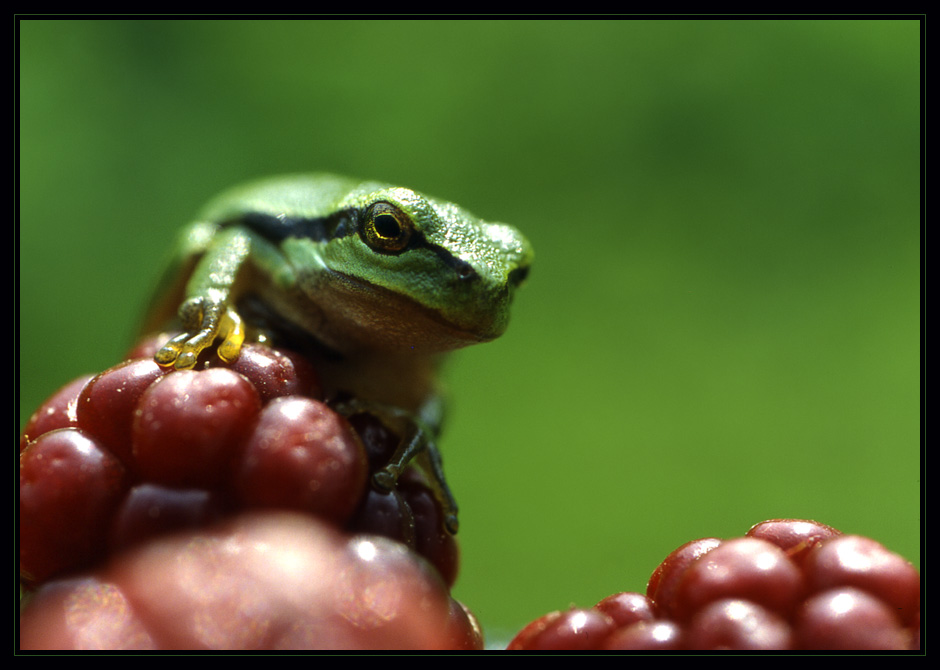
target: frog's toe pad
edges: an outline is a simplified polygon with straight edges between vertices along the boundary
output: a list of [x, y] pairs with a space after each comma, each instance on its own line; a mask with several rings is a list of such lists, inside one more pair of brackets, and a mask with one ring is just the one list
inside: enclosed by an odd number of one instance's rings
[[177, 369], [190, 369], [195, 366], [199, 355], [212, 341], [211, 333], [201, 332], [195, 335], [184, 333], [173, 338], [162, 347], [154, 356], [154, 360], [162, 367], [173, 367]]

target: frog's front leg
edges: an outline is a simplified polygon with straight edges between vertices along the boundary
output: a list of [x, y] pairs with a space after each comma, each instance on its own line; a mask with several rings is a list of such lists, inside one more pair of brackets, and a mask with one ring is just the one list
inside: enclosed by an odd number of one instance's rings
[[452, 534], [456, 534], [458, 529], [458, 507], [444, 477], [441, 454], [432, 440], [431, 432], [415, 420], [411, 420], [408, 430], [386, 466], [374, 473], [373, 480], [375, 486], [385, 491], [392, 490], [405, 467], [413, 460], [425, 474], [434, 495], [441, 504], [446, 528]]
[[195, 366], [199, 354], [211, 345], [218, 336], [224, 339], [218, 348], [218, 356], [228, 363], [236, 358], [245, 337], [244, 323], [234, 308], [234, 288], [239, 271], [248, 257], [251, 245], [248, 234], [236, 227], [224, 229], [217, 234], [200, 260], [187, 286], [187, 298], [180, 307], [178, 314], [184, 332], [168, 341], [155, 355], [156, 362], [162, 366], [172, 366], [178, 369], [187, 369]]
[[410, 413], [384, 404], [354, 399], [350, 399], [336, 404], [334, 408], [346, 416], [364, 412], [374, 415], [387, 425], [396, 427], [400, 435], [399, 444], [386, 465], [373, 474], [372, 481], [376, 488], [383, 491], [390, 491], [394, 489], [401, 474], [412, 461], [422, 470], [434, 496], [441, 505], [446, 529], [453, 535], [458, 531], [458, 507], [444, 476], [441, 456], [434, 442], [435, 432], [422, 420]]

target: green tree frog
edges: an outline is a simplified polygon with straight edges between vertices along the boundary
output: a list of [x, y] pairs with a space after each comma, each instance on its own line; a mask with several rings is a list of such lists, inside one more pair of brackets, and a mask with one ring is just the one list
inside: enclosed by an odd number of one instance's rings
[[[423, 469], [444, 509], [446, 527], [453, 533], [457, 531], [457, 506], [447, 486], [434, 442], [440, 427], [441, 405], [436, 376], [441, 357], [450, 350], [499, 337], [507, 326], [513, 294], [527, 275], [534, 254], [528, 241], [510, 225], [485, 222], [460, 207], [404, 188], [324, 174], [277, 177], [237, 188], [218, 197], [183, 231], [173, 262], [145, 327], [162, 327], [175, 312], [184, 331], [161, 348], [154, 358], [162, 367], [193, 368], [200, 352], [216, 344], [219, 357], [230, 362], [236, 357], [245, 338], [263, 339], [266, 329], [285, 329], [314, 341], [315, 361], [327, 392], [351, 399], [338, 403], [339, 412], [371, 411], [400, 431], [402, 442], [386, 467], [373, 475], [378, 488], [389, 491], [412, 458]], [[263, 325], [251, 314], [266, 313]]]

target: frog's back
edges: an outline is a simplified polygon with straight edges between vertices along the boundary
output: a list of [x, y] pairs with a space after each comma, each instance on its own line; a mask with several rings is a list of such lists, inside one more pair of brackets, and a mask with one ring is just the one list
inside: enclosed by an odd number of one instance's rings
[[219, 223], [236, 219], [247, 213], [269, 214], [274, 216], [285, 215], [302, 218], [315, 218], [325, 216], [335, 212], [338, 205], [353, 192], [365, 190], [376, 190], [387, 186], [376, 182], [367, 182], [326, 173], [316, 173], [281, 176], [252, 182], [223, 193], [208, 204], [201, 214], [201, 220]]

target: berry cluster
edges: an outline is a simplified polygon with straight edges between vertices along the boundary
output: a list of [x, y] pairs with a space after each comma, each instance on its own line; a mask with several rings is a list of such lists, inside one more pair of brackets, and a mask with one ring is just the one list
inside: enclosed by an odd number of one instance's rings
[[645, 594], [625, 592], [609, 596], [591, 608], [552, 612], [528, 624], [509, 644], [509, 650], [909, 650], [920, 648], [920, 575], [910, 563], [873, 540], [843, 533], [817, 522], [785, 519], [759, 522], [742, 537], [728, 540], [708, 538], [688, 542], [671, 553], [653, 572]]
[[[441, 508], [420, 472], [408, 469], [388, 493], [369, 486], [371, 476], [388, 462], [400, 439], [382, 421], [366, 412], [343, 418], [324, 399], [317, 373], [303, 357], [286, 350], [246, 344], [236, 362], [226, 365], [212, 354], [204, 356], [195, 370], [169, 371], [152, 361], [161, 337], [142, 342], [123, 363], [97, 375], [79, 378], [59, 390], [34, 413], [20, 437], [20, 577], [29, 589], [104, 564], [105, 558], [132, 547], [158, 546], [149, 541], [174, 531], [205, 532], [198, 542], [178, 552], [205, 552], [194, 563], [209, 566], [203, 583], [211, 584], [239, 541], [246, 556], [266, 545], [300, 543], [292, 556], [318, 557], [311, 565], [340, 565], [335, 592], [321, 592], [332, 580], [309, 580], [321, 567], [273, 583], [286, 587], [275, 601], [292, 605], [266, 622], [280, 622], [275, 633], [233, 623], [227, 645], [267, 645], [386, 648], [404, 645], [482, 649], [482, 633], [471, 613], [448, 596], [459, 569], [457, 544], [444, 527]], [[699, 539], [676, 548], [653, 572], [645, 593], [615, 593], [591, 608], [551, 612], [527, 625], [508, 646], [509, 650], [920, 649], [920, 575], [913, 565], [876, 542], [811, 521], [773, 520], [756, 524], [740, 539]], [[158, 562], [139, 551], [135, 560], [147, 566], [144, 586], [134, 586], [134, 570], [57, 582], [66, 586], [38, 592], [28, 632], [56, 630], [53, 621], [75, 621], [74, 608], [112, 607], [134, 589], [150, 589], [153, 601], [169, 607], [190, 592], [181, 588], [174, 598], [161, 598], [183, 581], [171, 575], [161, 591], [153, 585], [158, 573], [174, 574], [157, 548]], [[240, 615], [242, 604], [227, 605], [232, 591], [224, 583], [211, 599], [200, 586], [198, 602], [133, 622], [138, 648], [193, 644], [190, 634], [200, 626], [170, 630], [172, 623], [206, 615], [199, 607], [210, 601], [216, 622]], [[253, 510], [287, 510], [312, 521], [305, 529], [277, 517], [269, 527], [242, 516]], [[108, 627], [90, 618], [84, 634], [114, 633], [93, 649], [119, 644], [128, 624]], [[403, 545], [427, 560], [433, 580], [398, 560], [395, 548]], [[381, 636], [357, 623], [382, 609], [377, 621], [398, 621]], [[315, 632], [296, 630], [298, 596]], [[251, 576], [265, 582], [268, 556], [262, 553]], [[350, 592], [368, 595], [361, 604], [349, 603]], [[354, 578], [358, 586], [351, 590], [339, 582]], [[415, 596], [398, 597], [398, 586]], [[439, 603], [431, 615], [427, 602]], [[398, 607], [398, 620], [388, 617]]]
[[377, 418], [364, 413], [345, 419], [325, 404], [316, 373], [305, 359], [291, 352], [258, 345], [245, 345], [236, 361], [227, 365], [210, 353], [203, 357], [195, 370], [169, 371], [156, 365], [152, 357], [161, 339], [153, 338], [136, 347], [128, 360], [97, 375], [79, 378], [59, 390], [34, 413], [20, 437], [20, 575], [26, 586], [35, 587], [54, 577], [95, 565], [109, 555], [169, 531], [198, 528], [251, 509], [293, 510], [311, 515], [347, 532], [383, 535], [405, 544], [434, 565], [448, 588], [456, 580], [458, 560], [457, 542], [444, 528], [440, 506], [419, 473], [408, 469], [392, 492], [379, 492], [369, 486], [371, 473], [386, 464], [398, 440]]

